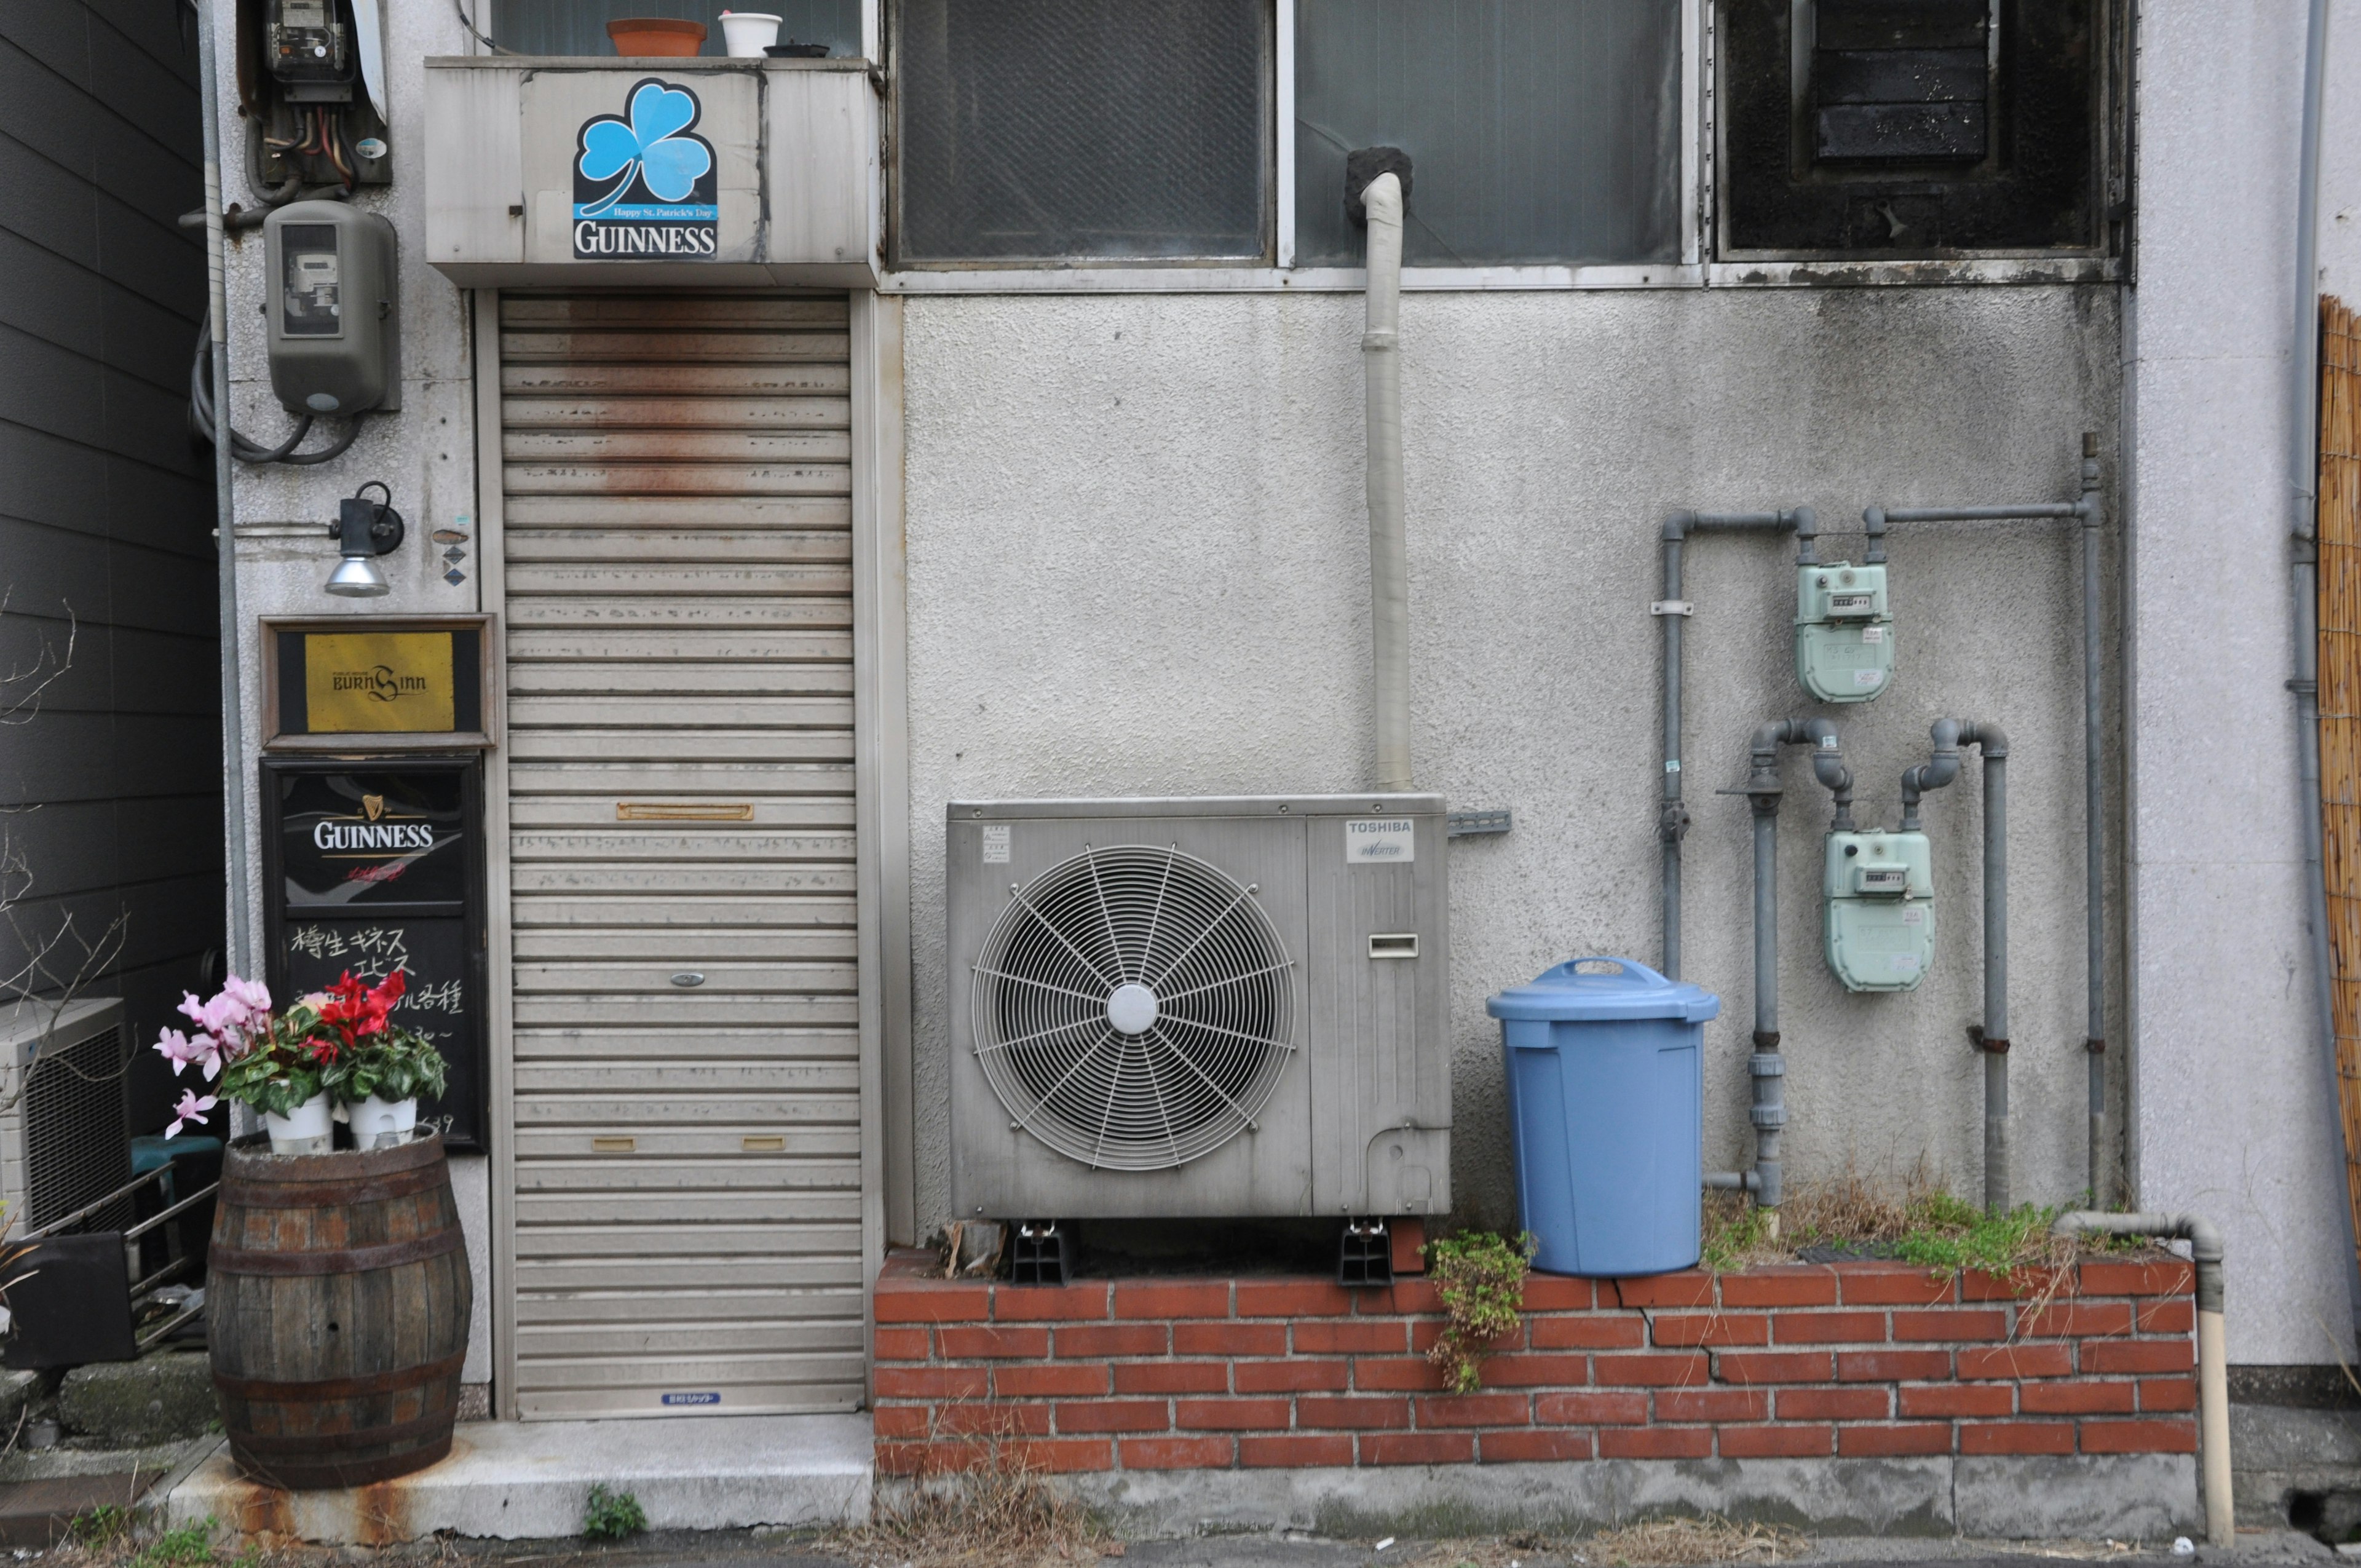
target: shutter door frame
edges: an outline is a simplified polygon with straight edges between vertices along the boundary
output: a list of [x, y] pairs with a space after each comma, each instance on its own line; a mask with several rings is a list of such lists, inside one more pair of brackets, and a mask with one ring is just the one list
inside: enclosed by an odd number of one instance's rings
[[[889, 1185], [906, 1216], [914, 1175], [909, 1124], [909, 927], [907, 707], [902, 558], [901, 303], [861, 291], [850, 296], [853, 813], [858, 1118], [856, 1133], [860, 1405], [865, 1408], [871, 1374], [869, 1302], [888, 1228]], [[489, 1166], [491, 1270], [489, 1281], [494, 1413], [501, 1420], [525, 1419], [520, 1411], [519, 1196], [514, 918], [508, 651], [508, 538], [501, 385], [501, 291], [478, 289], [470, 298], [477, 492], [474, 557], [481, 605], [498, 615], [496, 746], [489, 755], [485, 830], [488, 841], [492, 1036], [489, 1113], [496, 1131]], [[664, 1411], [599, 1411], [594, 1420], [664, 1415]], [[650, 291], [582, 289], [576, 295]], [[884, 1128], [897, 1124], [901, 1135], [889, 1143]], [[551, 1410], [539, 1419], [583, 1419]], [[899, 1116], [887, 1114], [898, 1089]]]

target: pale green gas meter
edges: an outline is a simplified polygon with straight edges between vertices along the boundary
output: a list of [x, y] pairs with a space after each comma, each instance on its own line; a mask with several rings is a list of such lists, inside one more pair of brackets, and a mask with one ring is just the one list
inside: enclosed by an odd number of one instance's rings
[[1825, 919], [1826, 957], [1830, 970], [1849, 990], [1856, 992], [1911, 991], [1918, 987], [1932, 959], [1936, 928], [1929, 841], [1921, 831], [1832, 831], [1826, 839]]
[[1816, 697], [1830, 703], [1864, 702], [1882, 695], [1890, 684], [1894, 669], [1894, 638], [1888, 605], [1885, 565], [1834, 563], [1800, 565], [1795, 650], [1798, 682]]

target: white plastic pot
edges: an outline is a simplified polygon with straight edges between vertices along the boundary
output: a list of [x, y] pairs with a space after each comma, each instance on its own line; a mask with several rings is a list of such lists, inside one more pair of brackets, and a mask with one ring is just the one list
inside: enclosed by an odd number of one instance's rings
[[782, 18], [774, 14], [725, 12], [720, 16], [728, 56], [741, 58], [764, 58], [766, 49], [777, 42]]
[[353, 1133], [355, 1146], [363, 1151], [394, 1146], [412, 1139], [418, 1117], [416, 1098], [390, 1102], [372, 1096], [348, 1107], [347, 1118]]
[[304, 1155], [330, 1153], [333, 1137], [333, 1105], [326, 1096], [317, 1095], [297, 1106], [285, 1117], [265, 1111], [263, 1117], [273, 1155]]

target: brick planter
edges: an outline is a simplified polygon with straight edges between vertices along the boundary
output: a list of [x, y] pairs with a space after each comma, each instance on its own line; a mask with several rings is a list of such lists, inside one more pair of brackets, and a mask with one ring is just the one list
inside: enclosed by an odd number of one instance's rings
[[930, 1278], [927, 1255], [905, 1252], [890, 1259], [874, 1291], [874, 1431], [880, 1475], [953, 1471], [978, 1463], [997, 1445], [1030, 1464], [1065, 1473], [1518, 1464], [1545, 1461], [1860, 1461], [2011, 1456], [2190, 1455], [2196, 1446], [2191, 1269], [2174, 1258], [2083, 1262], [2045, 1307], [1993, 1277], [1876, 1262], [1602, 1281], [1533, 1277], [1523, 1330], [1488, 1364], [1481, 1393], [1449, 1397], [1423, 1356], [1443, 1321], [1433, 1287], [1422, 1281], [1353, 1292], [1312, 1277], [1114, 1279], [1045, 1289]]

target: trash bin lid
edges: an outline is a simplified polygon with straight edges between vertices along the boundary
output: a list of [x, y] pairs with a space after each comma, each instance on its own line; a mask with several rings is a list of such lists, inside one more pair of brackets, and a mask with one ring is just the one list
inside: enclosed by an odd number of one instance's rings
[[1592, 957], [1570, 959], [1551, 968], [1527, 984], [1512, 987], [1488, 999], [1488, 1014], [1500, 1019], [1562, 1021], [1607, 1021], [1668, 1018], [1697, 1024], [1718, 1016], [1720, 999], [1695, 985], [1671, 981], [1649, 967], [1628, 959]]

